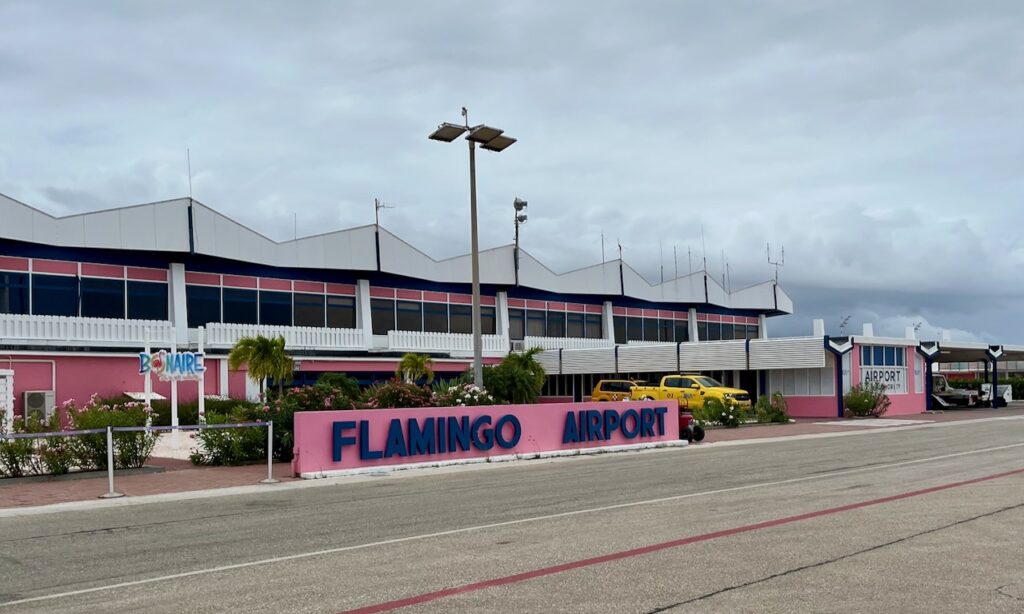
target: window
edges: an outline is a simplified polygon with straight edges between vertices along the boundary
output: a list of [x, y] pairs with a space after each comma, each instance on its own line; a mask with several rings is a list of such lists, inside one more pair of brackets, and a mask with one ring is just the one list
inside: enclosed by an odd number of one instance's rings
[[187, 285], [186, 290], [186, 301], [188, 317], [188, 327], [194, 328], [215, 322], [221, 322], [221, 289], [217, 287]]
[[397, 329], [407, 331], [423, 331], [422, 303], [411, 301], [397, 301], [396, 307], [397, 311]]
[[895, 366], [900, 367], [904, 366], [904, 362], [905, 348], [901, 347], [887, 346], [862, 346], [862, 366]]
[[29, 314], [29, 277], [27, 273], [0, 272], [0, 313], [11, 314]]
[[614, 340], [616, 344], [623, 344], [627, 342], [627, 326], [626, 317], [622, 316], [613, 316]]
[[547, 335], [547, 330], [545, 312], [540, 310], [527, 310], [527, 336], [539, 337], [543, 337]]
[[166, 283], [155, 282], [127, 281], [127, 319], [158, 320], [168, 320], [168, 287]]
[[80, 282], [81, 292], [81, 316], [88, 317], [124, 319], [125, 313], [125, 280], [89, 278], [82, 278]]
[[586, 314], [585, 321], [585, 337], [590, 338], [599, 339], [604, 337], [602, 314]]
[[525, 335], [525, 313], [523, 309], [509, 309], [509, 333], [510, 339], [517, 340], [522, 340]]
[[643, 331], [643, 319], [636, 317], [626, 317], [626, 336], [629, 341], [639, 341], [644, 339]]
[[722, 339], [721, 332], [721, 324], [716, 322], [707, 322], [707, 335], [706, 340], [711, 341], [718, 341]]
[[565, 312], [548, 311], [547, 316], [547, 336], [552, 337], [557, 337], [561, 338], [566, 336], [566, 316]]
[[697, 324], [698, 341], [708, 341], [708, 329], [706, 321], [698, 321]]
[[33, 314], [39, 315], [78, 316], [78, 278], [46, 275], [32, 275], [32, 298]]
[[295, 293], [293, 296], [294, 304], [294, 326], [320, 327], [324, 327], [325, 319], [325, 299], [324, 295], [314, 294]]
[[327, 308], [327, 326], [331, 328], [347, 328], [352, 329], [356, 328], [356, 319], [355, 300], [353, 297], [341, 296], [326, 296]]
[[449, 319], [451, 332], [455, 333], [472, 334], [472, 309], [470, 305], [452, 304], [449, 307]]
[[256, 290], [223, 288], [223, 322], [239, 324], [259, 324], [258, 309], [258, 295]]
[[746, 339], [758, 339], [758, 325], [747, 325], [746, 330]]
[[290, 292], [264, 291], [259, 291], [259, 316], [260, 324], [267, 325], [288, 326], [292, 326], [292, 297]]
[[496, 334], [496, 314], [495, 307], [485, 306], [481, 306], [481, 334]]
[[659, 341], [659, 322], [657, 319], [643, 318], [644, 337], [642, 338], [646, 341]]
[[666, 342], [671, 342], [675, 340], [674, 333], [674, 322], [671, 320], [659, 320], [659, 341]]
[[395, 329], [395, 301], [387, 299], [371, 299], [371, 315], [372, 333], [375, 335], [385, 335], [390, 331]]
[[585, 338], [585, 326], [584, 322], [585, 318], [583, 313], [566, 313], [566, 337], [575, 338]]
[[723, 340], [734, 340], [734, 325], [730, 323], [721, 323], [721, 329], [720, 338]]
[[684, 342], [689, 341], [689, 333], [688, 322], [683, 320], [678, 320], [674, 322], [675, 330], [675, 342]]
[[449, 332], [448, 323], [448, 311], [447, 304], [443, 303], [429, 303], [423, 303], [424, 321], [424, 330], [428, 332], [434, 332], [445, 333]]
[[889, 394], [903, 394], [907, 392], [906, 348], [897, 346], [862, 346], [861, 355], [860, 381], [862, 384], [871, 382], [883, 384]]

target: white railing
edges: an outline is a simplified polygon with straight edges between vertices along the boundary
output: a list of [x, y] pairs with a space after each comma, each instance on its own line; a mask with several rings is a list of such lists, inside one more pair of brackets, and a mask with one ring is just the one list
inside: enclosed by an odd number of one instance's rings
[[540, 347], [545, 350], [566, 349], [584, 349], [607, 348], [615, 347], [614, 341], [605, 339], [582, 338], [536, 337], [526, 336], [523, 341], [523, 347], [527, 349], [534, 347]]
[[106, 346], [143, 345], [147, 339], [146, 329], [149, 328], [149, 341], [153, 344], [170, 344], [174, 338], [174, 329], [170, 321], [137, 320], [79, 317], [0, 314], [0, 343], [30, 342], [34, 345], [67, 345], [71, 343], [93, 346]]
[[[308, 349], [312, 350], [327, 349], [346, 349], [363, 350], [367, 349], [363, 332], [358, 329], [258, 325], [211, 323], [205, 328], [205, 342], [208, 347], [223, 348], [232, 347], [241, 337], [254, 337], [258, 336], [271, 337], [284, 336], [287, 349]], [[194, 331], [190, 331], [190, 339], [195, 336]]]
[[[471, 355], [473, 351], [472, 334], [404, 331], [388, 331], [388, 348], [392, 350], [412, 352], [440, 352], [461, 355]], [[483, 353], [502, 357], [509, 352], [509, 342], [507, 337], [499, 335], [483, 335]]]

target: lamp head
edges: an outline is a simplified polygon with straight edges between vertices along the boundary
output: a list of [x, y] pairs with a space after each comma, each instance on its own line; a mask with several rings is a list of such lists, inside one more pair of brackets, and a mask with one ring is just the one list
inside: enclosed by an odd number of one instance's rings
[[517, 197], [516, 197], [513, 204], [516, 211], [521, 211], [527, 208], [528, 202]]

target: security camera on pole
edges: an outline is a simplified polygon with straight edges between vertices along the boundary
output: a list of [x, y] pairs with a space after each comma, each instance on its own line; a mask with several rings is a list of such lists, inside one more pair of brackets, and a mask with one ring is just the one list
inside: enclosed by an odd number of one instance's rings
[[515, 225], [514, 250], [514, 261], [515, 285], [519, 286], [519, 230], [520, 224], [525, 224], [527, 220], [527, 215], [525, 211], [528, 206], [528, 202], [517, 197], [513, 203], [515, 211], [514, 221]]
[[464, 125], [444, 123], [429, 135], [430, 139], [449, 143], [466, 133], [469, 149], [471, 236], [472, 300], [473, 353], [473, 364], [474, 384], [483, 387], [482, 352], [482, 336], [480, 298], [478, 233], [477, 226], [477, 208], [475, 150], [477, 144], [490, 151], [500, 152], [516, 142], [516, 139], [504, 135], [502, 130], [482, 124], [470, 127], [468, 120], [468, 110], [463, 106], [462, 111]]

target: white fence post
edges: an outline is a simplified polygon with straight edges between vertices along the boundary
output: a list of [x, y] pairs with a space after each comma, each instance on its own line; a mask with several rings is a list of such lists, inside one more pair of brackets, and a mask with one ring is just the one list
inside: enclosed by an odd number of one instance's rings
[[273, 449], [273, 420], [267, 422], [267, 478], [260, 481], [260, 483], [269, 484], [277, 483], [280, 481], [273, 477], [272, 457]]
[[112, 426], [106, 426], [106, 438], [107, 452], [108, 492], [99, 496], [99, 498], [116, 498], [124, 496], [123, 493], [116, 492], [114, 489], [114, 459], [112, 430]]

